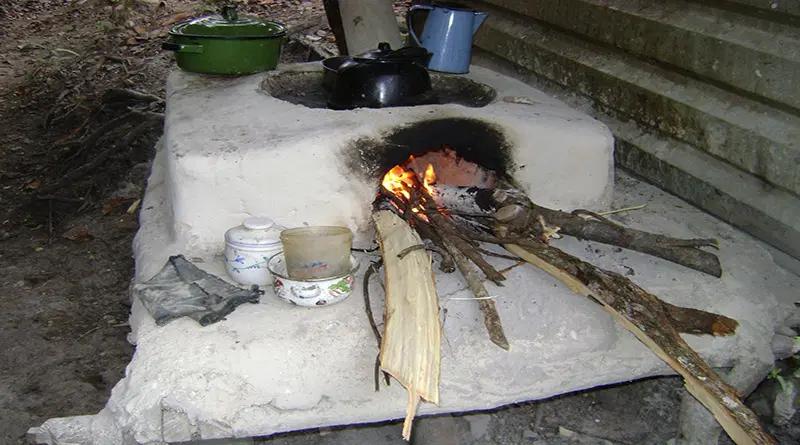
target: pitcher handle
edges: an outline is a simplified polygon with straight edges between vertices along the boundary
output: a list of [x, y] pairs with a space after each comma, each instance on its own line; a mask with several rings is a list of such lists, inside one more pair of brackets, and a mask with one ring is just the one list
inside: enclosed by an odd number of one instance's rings
[[413, 28], [412, 21], [415, 11], [420, 11], [425, 10], [429, 12], [435, 8], [431, 5], [421, 4], [417, 4], [410, 7], [408, 11], [406, 16], [406, 20], [409, 33], [413, 41], [416, 45], [421, 47], [422, 44], [419, 38]]

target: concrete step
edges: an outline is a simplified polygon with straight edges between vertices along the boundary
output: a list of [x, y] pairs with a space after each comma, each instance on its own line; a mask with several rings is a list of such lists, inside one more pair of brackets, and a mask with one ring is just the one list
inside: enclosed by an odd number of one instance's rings
[[607, 46], [592, 44], [578, 37], [548, 28], [522, 16], [489, 8], [490, 17], [476, 36], [476, 46], [510, 61], [560, 85], [589, 96], [610, 113], [622, 120], [631, 119], [705, 151], [779, 187], [800, 195], [800, 169], [793, 167], [800, 164], [800, 117], [664, 68]]
[[683, 0], [538, 0], [485, 0], [486, 4], [505, 9], [618, 48], [640, 56], [653, 59], [763, 98], [800, 109], [800, 42], [800, 29], [737, 13]]
[[[745, 11], [750, 10], [757, 13], [760, 12], [762, 17], [774, 19], [782, 17], [785, 18], [793, 18], [800, 19], [800, 2], [793, 0], [721, 0], [717, 3], [726, 4], [730, 7], [743, 7]], [[694, 0], [700, 2], [708, 2], [708, 0]]]
[[478, 50], [473, 58], [474, 62], [516, 77], [581, 110], [588, 113], [609, 126], [615, 137], [615, 157], [617, 164], [714, 215], [765, 241], [789, 256], [800, 259], [800, 198], [765, 182], [676, 139], [656, 134], [631, 122], [624, 122], [609, 114], [604, 104], [534, 73], [527, 67], [518, 65], [487, 51]]
[[606, 122], [616, 136], [615, 158], [618, 165], [643, 177], [658, 186], [761, 239], [793, 257], [800, 258], [800, 198], [773, 187], [756, 178], [717, 160], [688, 145], [669, 138], [660, 137], [609, 118]]

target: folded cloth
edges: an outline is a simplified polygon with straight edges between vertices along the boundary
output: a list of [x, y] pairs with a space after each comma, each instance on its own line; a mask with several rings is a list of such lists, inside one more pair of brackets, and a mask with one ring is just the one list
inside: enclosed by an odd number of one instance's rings
[[187, 316], [195, 320], [203, 326], [217, 322], [232, 312], [238, 306], [246, 302], [257, 303], [263, 293], [256, 285], [249, 289], [244, 289], [231, 285], [218, 277], [207, 273], [198, 268], [181, 255], [170, 257], [160, 272], [147, 282], [134, 284], [132, 291], [133, 296], [139, 298], [158, 325], [163, 325], [174, 319]]

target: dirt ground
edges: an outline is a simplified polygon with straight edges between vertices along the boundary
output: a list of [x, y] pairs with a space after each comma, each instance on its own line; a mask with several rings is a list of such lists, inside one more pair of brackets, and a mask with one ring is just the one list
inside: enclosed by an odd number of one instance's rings
[[[132, 274], [131, 241], [138, 227], [137, 213], [156, 139], [160, 136], [164, 78], [174, 62], [159, 47], [170, 25], [214, 8], [213, 2], [165, 0], [20, 0], [0, 3], [0, 267], [0, 444], [25, 443], [25, 431], [51, 417], [94, 413], [102, 408], [134, 351], [126, 340], [129, 306], [128, 287]], [[663, 443], [676, 431], [680, 382], [668, 377], [470, 416], [448, 416], [420, 421], [415, 443], [568, 443], [557, 433], [560, 426], [630, 444]], [[333, 37], [325, 24], [321, 1], [279, 0], [246, 0], [238, 2], [249, 12], [286, 22], [298, 43], [289, 44], [284, 60], [302, 61], [314, 56], [307, 44], [327, 53], [335, 48]], [[396, 425], [285, 435], [265, 443], [377, 443], [372, 437], [396, 436]], [[791, 441], [800, 437], [800, 419], [796, 415], [792, 424], [776, 432]], [[406, 5], [398, 1], [398, 13]]]

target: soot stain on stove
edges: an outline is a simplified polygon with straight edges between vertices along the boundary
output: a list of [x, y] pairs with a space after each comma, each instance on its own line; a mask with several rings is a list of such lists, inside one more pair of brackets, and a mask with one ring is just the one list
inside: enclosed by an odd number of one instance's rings
[[420, 121], [393, 129], [378, 138], [359, 138], [350, 143], [344, 150], [345, 162], [350, 170], [369, 179], [379, 178], [392, 167], [406, 161], [410, 155], [418, 156], [446, 145], [453, 149], [464, 159], [496, 172], [501, 175], [507, 175], [514, 167], [511, 155], [511, 146], [500, 128], [493, 124], [479, 119], [467, 118], [442, 118]]

